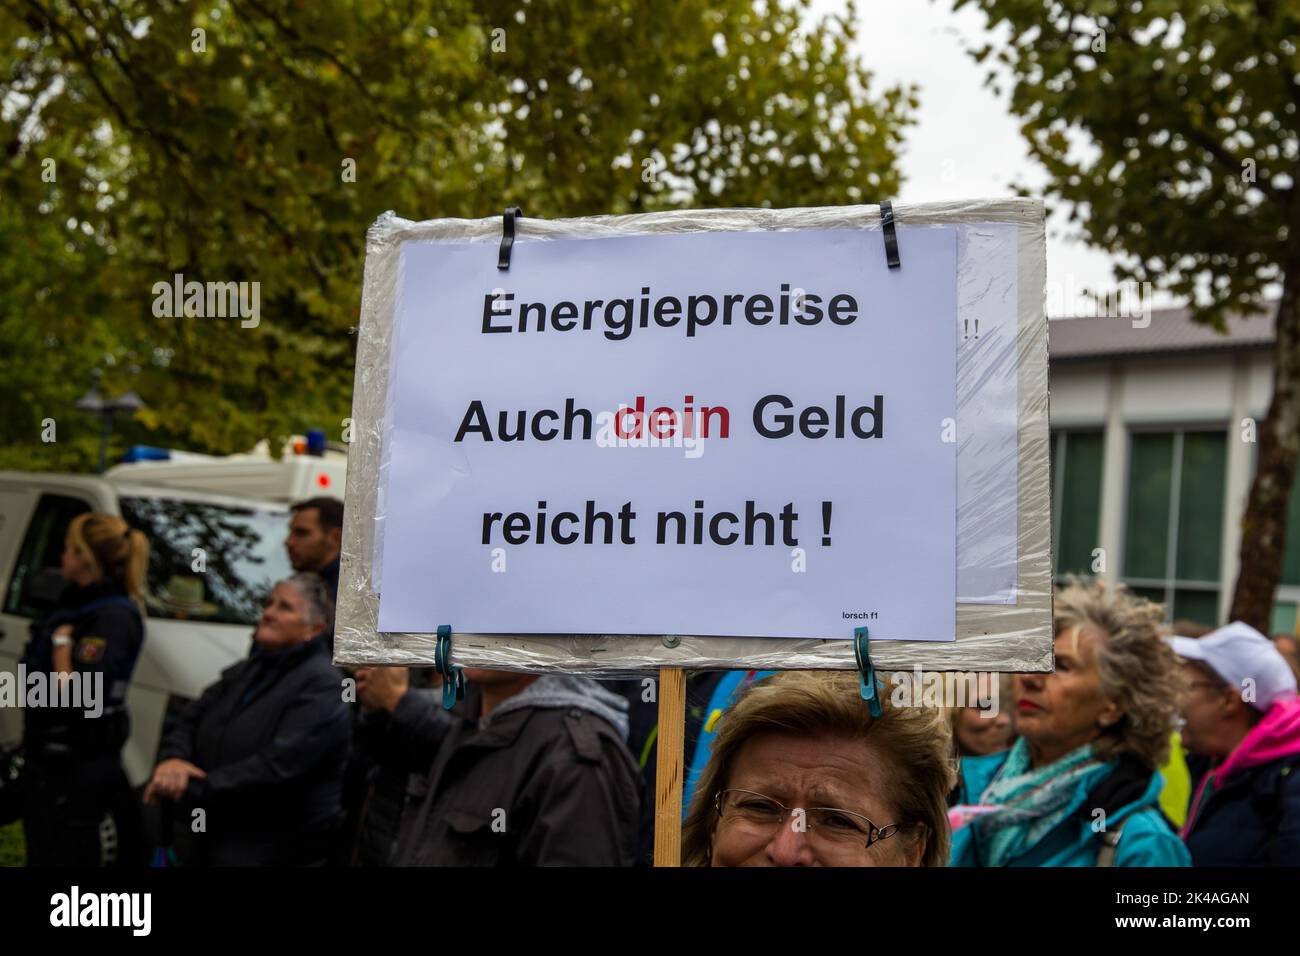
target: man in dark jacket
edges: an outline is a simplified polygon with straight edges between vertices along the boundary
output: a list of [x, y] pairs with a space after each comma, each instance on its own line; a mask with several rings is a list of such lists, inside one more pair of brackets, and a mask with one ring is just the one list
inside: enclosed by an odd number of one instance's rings
[[574, 865], [631, 866], [636, 858], [640, 787], [636, 765], [624, 742], [627, 728], [627, 702], [591, 680], [564, 675], [538, 676], [498, 671], [466, 669], [470, 687], [464, 706], [451, 713], [430, 705], [429, 697], [410, 692], [403, 668], [373, 668], [358, 676], [358, 695], [364, 706], [391, 711], [387, 746], [413, 769], [426, 771], [417, 799], [410, 802], [403, 816], [392, 863], [417, 866]]
[[[288, 558], [295, 571], [317, 574], [323, 581], [332, 606], [336, 606], [341, 564], [341, 543], [345, 504], [336, 498], [319, 496], [291, 503], [289, 527], [284, 543]], [[353, 704], [350, 708], [352, 732], [351, 748], [343, 777], [342, 799], [344, 819], [339, 828], [336, 842], [329, 855], [329, 862], [334, 865], [346, 865], [354, 854], [354, 843], [377, 758], [364, 745], [369, 736], [361, 709]], [[334, 658], [334, 630], [332, 624], [323, 636], [327, 657]], [[344, 676], [350, 676], [350, 669], [340, 668]]]
[[1182, 740], [1189, 751], [1213, 761], [1194, 794], [1182, 834], [1196, 866], [1300, 866], [1300, 706], [1294, 674], [1266, 636], [1238, 621], [1198, 639], [1174, 636], [1169, 642], [1183, 660], [1188, 689], [1183, 708]]
[[342, 773], [348, 750], [350, 721], [337, 670], [331, 665], [322, 637], [332, 614], [322, 581], [315, 575], [298, 575], [276, 585], [254, 633], [255, 652], [229, 668], [185, 712], [160, 749], [160, 762], [145, 792], [145, 801], [171, 800], [181, 802], [182, 863], [216, 865], [312, 865], [324, 862], [340, 822]]

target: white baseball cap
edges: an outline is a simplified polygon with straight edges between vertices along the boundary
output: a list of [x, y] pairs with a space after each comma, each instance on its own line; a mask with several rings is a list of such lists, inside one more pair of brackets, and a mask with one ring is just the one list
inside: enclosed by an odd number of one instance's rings
[[1271, 640], [1247, 624], [1237, 620], [1200, 638], [1176, 636], [1167, 638], [1174, 651], [1185, 660], [1203, 662], [1228, 684], [1243, 690], [1248, 680], [1254, 684], [1254, 701], [1249, 701], [1258, 711], [1267, 711], [1274, 703], [1297, 695], [1297, 682], [1294, 674]]

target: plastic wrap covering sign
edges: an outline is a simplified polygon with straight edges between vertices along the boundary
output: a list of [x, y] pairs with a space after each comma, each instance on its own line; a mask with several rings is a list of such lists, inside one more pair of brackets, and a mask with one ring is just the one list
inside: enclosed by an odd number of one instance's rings
[[1032, 200], [894, 207], [902, 267], [888, 269], [877, 207], [689, 212], [566, 220], [520, 220], [509, 271], [496, 269], [502, 219], [410, 222], [385, 214], [369, 233], [356, 373], [336, 654], [345, 663], [432, 663], [438, 624], [453, 626], [453, 661], [464, 665], [616, 675], [661, 667], [852, 668], [852, 627], [869, 624], [877, 667], [1042, 670], [1051, 662], [1043, 208]]

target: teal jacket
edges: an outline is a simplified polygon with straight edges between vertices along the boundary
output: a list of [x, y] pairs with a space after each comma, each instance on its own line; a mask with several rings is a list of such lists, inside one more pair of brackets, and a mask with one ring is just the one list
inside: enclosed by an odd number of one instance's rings
[[[1109, 829], [1124, 821], [1114, 863], [1117, 867], [1186, 867], [1191, 865], [1190, 855], [1182, 841], [1165, 820], [1157, 805], [1163, 782], [1158, 773], [1152, 773], [1149, 782], [1141, 796], [1110, 812], [1105, 823]], [[1093, 815], [1085, 803], [1097, 780], [1113, 773], [1113, 769], [1103, 774], [1091, 775], [1083, 780], [1075, 793], [1069, 815], [1033, 847], [1012, 862], [1013, 866], [1095, 866], [1101, 846], [1100, 834], [1093, 829]], [[975, 802], [1005, 761], [1007, 752], [961, 759], [961, 802]], [[983, 866], [979, 835], [973, 826], [967, 825], [953, 833], [949, 866]]]

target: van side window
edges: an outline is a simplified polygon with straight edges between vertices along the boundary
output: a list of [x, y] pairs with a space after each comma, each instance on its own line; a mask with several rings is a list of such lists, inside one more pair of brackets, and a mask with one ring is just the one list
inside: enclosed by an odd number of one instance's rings
[[145, 597], [149, 618], [254, 626], [261, 613], [263, 601], [278, 581], [292, 574], [283, 544], [289, 517], [282, 506], [265, 508], [249, 507], [178, 498], [122, 496], [118, 500], [122, 516], [149, 539], [148, 579]]
[[89, 503], [82, 499], [58, 494], [43, 494], [38, 501], [22, 544], [17, 563], [6, 592], [5, 613], [26, 618], [39, 618], [53, 609], [56, 597], [64, 585], [60, 572], [66, 530], [73, 517], [92, 510]]

